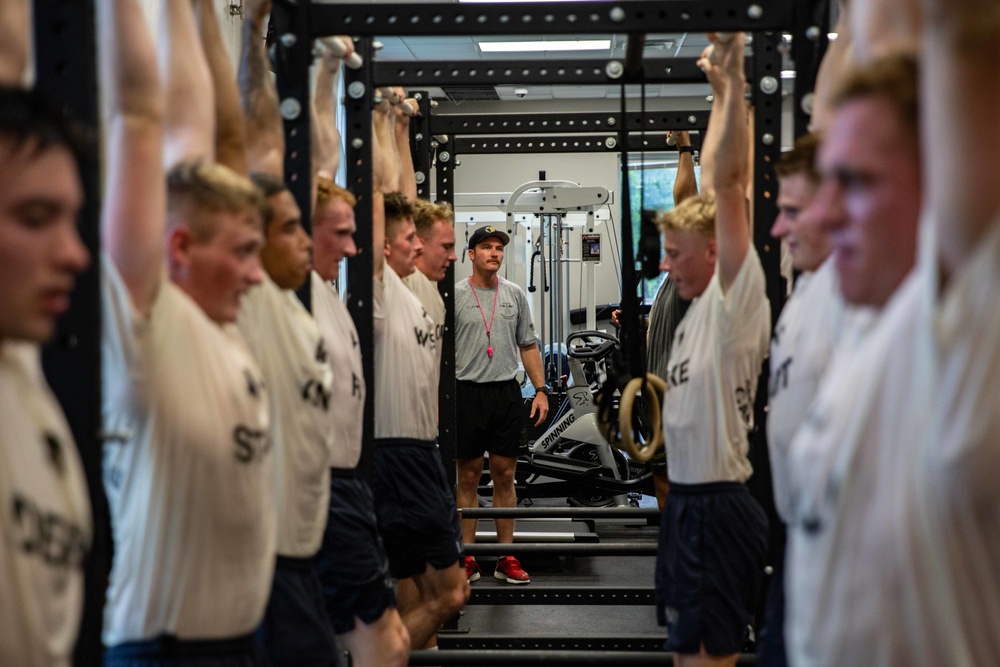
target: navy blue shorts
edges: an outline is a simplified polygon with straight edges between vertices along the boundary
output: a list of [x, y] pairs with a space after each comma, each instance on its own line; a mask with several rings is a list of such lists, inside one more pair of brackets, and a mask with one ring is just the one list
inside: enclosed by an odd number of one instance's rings
[[258, 632], [266, 652], [272, 664], [278, 665], [319, 667], [338, 664], [335, 637], [325, 611], [321, 585], [310, 558], [290, 558], [278, 555], [270, 599], [266, 608], [264, 618]]
[[659, 623], [668, 627], [666, 650], [686, 654], [698, 653], [703, 644], [709, 655], [722, 656], [739, 653], [744, 646], [747, 627], [753, 612], [763, 573], [767, 548], [767, 519], [762, 509], [741, 483], [729, 482], [691, 485], [672, 483], [661, 520], [656, 570], [656, 603]]
[[387, 557], [377, 525], [372, 494], [368, 485], [354, 470], [334, 469], [331, 473], [331, 486], [329, 512], [323, 542], [314, 562], [322, 587], [327, 613], [336, 634], [344, 634], [354, 630], [356, 618], [369, 625], [377, 621], [387, 609], [395, 607], [396, 597]]
[[257, 636], [251, 634], [230, 639], [214, 640], [182, 640], [166, 635], [150, 640], [125, 643], [106, 648], [104, 656], [104, 667], [267, 667], [269, 662]]
[[456, 401], [457, 414], [461, 416], [457, 424], [457, 459], [478, 459], [486, 452], [512, 458], [518, 458], [525, 437], [524, 402], [519, 383], [514, 379], [506, 381], [481, 383], [461, 381], [457, 382]]
[[406, 439], [378, 439], [376, 443], [374, 492], [376, 512], [392, 575], [398, 580], [424, 573], [428, 564], [438, 569], [454, 566], [463, 556], [461, 528], [451, 484], [447, 479], [436, 443]]

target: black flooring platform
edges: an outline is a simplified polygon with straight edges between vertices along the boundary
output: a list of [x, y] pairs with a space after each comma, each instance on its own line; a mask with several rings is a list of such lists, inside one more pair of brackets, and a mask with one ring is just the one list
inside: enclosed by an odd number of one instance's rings
[[[476, 556], [484, 575], [472, 585], [472, 598], [459, 619], [457, 631], [439, 633], [439, 644], [442, 650], [512, 650], [659, 651], [665, 639], [665, 630], [657, 625], [652, 596], [655, 557], [646, 546], [655, 546], [658, 528], [645, 519], [599, 519], [594, 522], [525, 520], [517, 521], [515, 543], [510, 550], [531, 576], [531, 583], [526, 585], [508, 584], [493, 577], [496, 558], [488, 556]], [[564, 531], [571, 538], [556, 538], [554, 544], [642, 545], [646, 555], [568, 556], [518, 553], [518, 542], [543, 542], [542, 536]], [[493, 532], [492, 521], [480, 519], [477, 533]], [[566, 506], [550, 500], [555, 507]]]

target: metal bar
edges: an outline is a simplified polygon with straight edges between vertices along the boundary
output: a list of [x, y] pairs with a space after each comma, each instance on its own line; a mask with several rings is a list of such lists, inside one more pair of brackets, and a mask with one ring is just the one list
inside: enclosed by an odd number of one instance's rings
[[590, 59], [543, 60], [411, 61], [376, 61], [373, 65], [376, 85], [454, 86], [484, 84], [491, 85], [536, 84], [559, 85], [603, 85], [622, 81], [652, 85], [692, 83], [706, 83], [705, 75], [697, 66], [697, 58], [658, 58], [645, 60], [643, 77], [623, 71], [621, 59]]
[[[274, 45], [274, 68], [284, 130], [285, 148], [284, 162], [285, 180], [301, 211], [301, 223], [307, 233], [311, 233], [312, 189], [310, 102], [309, 68], [312, 60], [310, 40], [300, 37], [308, 34], [310, 2], [301, 3], [290, 0], [277, 0], [273, 6], [270, 23], [278, 37]], [[309, 309], [311, 297], [311, 281], [307, 280], [297, 292], [298, 299]]]
[[[456, 152], [462, 154], [492, 154], [500, 152], [507, 154], [520, 153], [572, 153], [619, 152], [619, 137], [613, 134], [603, 135], [580, 135], [536, 136], [535, 135], [476, 138], [457, 137], [454, 141]], [[664, 134], [647, 134], [629, 133], [629, 151], [676, 151], [676, 147], [667, 146]]]
[[499, 518], [523, 519], [527, 518], [562, 519], [642, 519], [658, 518], [662, 515], [657, 508], [609, 507], [605, 508], [569, 507], [527, 507], [505, 508], [491, 507], [487, 508], [459, 508], [462, 518], [492, 519]]
[[[776, 322], [785, 298], [785, 293], [781, 285], [780, 262], [780, 246], [770, 234], [770, 228], [777, 215], [777, 179], [774, 172], [774, 166], [780, 158], [782, 123], [781, 83], [778, 77], [781, 67], [781, 55], [778, 45], [779, 36], [772, 33], [754, 33], [755, 67], [748, 79], [752, 85], [755, 110], [754, 119], [755, 134], [753, 175], [754, 243], [765, 271], [767, 294], [771, 305], [772, 325]], [[758, 415], [761, 424], [764, 415]]]
[[[579, 533], [564, 531], [515, 531], [513, 538], [515, 543], [533, 542], [556, 543], [570, 543], [579, 542], [596, 543], [600, 541], [595, 533]], [[495, 531], [476, 531], [475, 543], [498, 543], [498, 536]]]
[[[474, 651], [495, 650], [538, 650], [551, 651], [555, 650], [590, 651], [643, 651], [656, 652], [662, 649], [665, 639], [665, 633], [661, 635], [639, 635], [615, 637], [599, 636], [545, 636], [513, 637], [509, 635], [484, 635], [439, 637], [439, 643], [442, 651], [459, 650]], [[473, 591], [478, 596], [478, 588]]]
[[[780, 243], [770, 235], [770, 228], [777, 215], [777, 179], [773, 169], [780, 157], [782, 128], [780, 83], [772, 84], [781, 68], [781, 54], [778, 47], [780, 37], [776, 34], [754, 33], [755, 69], [748, 79], [753, 85], [755, 107], [754, 126], [755, 130], [753, 176], [753, 239], [765, 273], [767, 297], [770, 303], [773, 328], [784, 304], [786, 292], [783, 288], [780, 267]], [[769, 376], [766, 363], [758, 379], [754, 406], [745, 406], [753, 410], [755, 427], [750, 436], [750, 459], [756, 469], [770, 471], [765, 431]], [[763, 507], [771, 525], [780, 529], [769, 531], [770, 558], [782, 552], [781, 522], [774, 509], [772, 483], [767, 473], [748, 483], [749, 491]], [[759, 605], [755, 614], [763, 614], [763, 610]]]
[[[409, 663], [413, 667], [429, 665], [475, 667], [528, 667], [562, 665], [572, 667], [596, 665], [615, 667], [623, 665], [635, 666], [654, 665], [660, 667], [671, 662], [673, 654], [660, 651], [654, 652], [622, 651], [506, 651], [416, 650], [410, 652]], [[756, 656], [752, 654], [740, 654], [736, 665], [757, 665]]]
[[[616, 133], [622, 121], [620, 112], [550, 112], [545, 113], [448, 115], [434, 115], [433, 120], [434, 132], [438, 134], [459, 135], [525, 134], [542, 133], [586, 133], [591, 132], [609, 134]], [[710, 111], [706, 109], [699, 110], [651, 111], [644, 115], [630, 111], [624, 118], [629, 131], [706, 130]]]
[[410, 140], [411, 151], [414, 167], [418, 198], [425, 199], [430, 199], [430, 171], [432, 160], [431, 137], [431, 124], [432, 120], [431, 101], [428, 91], [409, 91], [409, 95], [417, 101], [419, 106], [419, 114], [410, 120]]
[[[344, 67], [345, 87], [345, 160], [347, 171], [347, 187], [356, 197], [355, 217], [357, 228], [354, 238], [360, 253], [348, 262], [347, 304], [358, 331], [364, 376], [367, 388], [363, 417], [364, 421], [362, 452], [358, 467], [362, 476], [371, 482], [374, 474], [374, 359], [372, 218], [372, 164], [371, 160], [373, 89], [369, 67], [356, 70]], [[371, 38], [362, 38], [355, 42], [355, 49], [368, 63], [374, 51]]]
[[36, 86], [59, 104], [83, 131], [86, 149], [79, 166], [85, 202], [78, 219], [78, 231], [91, 256], [91, 265], [77, 279], [69, 310], [59, 321], [55, 339], [43, 349], [42, 362], [48, 382], [62, 406], [80, 454], [90, 495], [94, 525], [92, 549], [85, 564], [84, 611], [74, 658], [75, 664], [101, 664], [103, 652], [100, 635], [107, 577], [112, 556], [110, 521], [102, 481], [102, 444], [97, 435], [101, 429], [100, 264], [99, 219], [100, 211], [98, 94], [96, 64], [96, 42], [93, 1], [35, 0], [33, 7], [34, 47]]
[[[438, 283], [438, 288], [445, 305], [445, 327], [440, 343], [442, 347], [442, 363], [438, 390], [439, 394], [439, 429], [438, 446], [447, 478], [454, 486], [457, 482], [456, 462], [457, 448], [457, 428], [455, 348], [454, 330], [455, 326], [455, 309], [454, 302], [455, 269], [453, 265], [448, 268], [444, 279]], [[437, 148], [436, 161], [436, 196], [438, 201], [446, 202], [454, 207], [453, 167], [456, 159], [448, 144], [439, 144]], [[456, 244], [456, 255], [465, 251]], [[435, 132], [433, 125], [436, 121], [432, 119], [432, 127], [430, 131]]]
[[526, 587], [492, 586], [475, 586], [467, 605], [615, 605], [630, 606], [655, 604], [653, 587], [593, 587], [546, 586], [535, 585]]
[[[516, 545], [517, 556], [550, 555], [573, 557], [604, 556], [652, 556], [656, 554], [657, 544], [633, 543], [562, 544], [527, 543]], [[505, 544], [465, 544], [464, 549], [465, 555], [480, 556], [498, 556], [507, 555], [511, 550], [511, 545]]]
[[346, 33], [357, 35], [465, 35], [474, 34], [511, 35], [544, 33], [549, 35], [566, 34], [596, 34], [646, 32], [674, 32], [723, 30], [730, 31], [747, 30], [758, 31], [782, 29], [791, 25], [792, 3], [782, 0], [631, 0], [627, 2], [584, 2], [494, 3], [314, 4], [312, 37]]
[[808, 132], [813, 103], [813, 97], [819, 65], [829, 45], [830, 17], [830, 0], [803, 0], [796, 4], [791, 52], [795, 67], [796, 74], [794, 87], [795, 103], [793, 111], [794, 117], [794, 135], [798, 137]]

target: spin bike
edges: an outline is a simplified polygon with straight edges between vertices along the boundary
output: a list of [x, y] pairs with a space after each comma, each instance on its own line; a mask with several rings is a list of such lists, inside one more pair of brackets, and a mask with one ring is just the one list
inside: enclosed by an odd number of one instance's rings
[[[581, 331], [570, 334], [566, 340], [568, 363], [572, 384], [568, 388], [546, 431], [537, 438], [518, 459], [515, 477], [515, 487], [519, 503], [536, 498], [567, 498], [570, 505], [594, 507], [630, 505], [630, 495], [653, 494], [652, 474], [647, 464], [630, 459], [618, 449], [608, 444], [598, 427], [594, 393], [606, 375], [605, 369], [611, 354], [620, 347], [619, 339], [602, 331]], [[479, 488], [480, 504], [490, 505], [493, 492], [486, 472]]]

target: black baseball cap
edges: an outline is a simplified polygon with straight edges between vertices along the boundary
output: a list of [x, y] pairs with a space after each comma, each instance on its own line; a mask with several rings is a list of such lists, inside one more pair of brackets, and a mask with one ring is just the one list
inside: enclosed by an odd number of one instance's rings
[[502, 230], [491, 225], [485, 225], [477, 228], [472, 234], [469, 239], [468, 244], [469, 249], [473, 249], [477, 244], [490, 237], [494, 237], [500, 240], [505, 247], [509, 243], [510, 239], [507, 233]]

